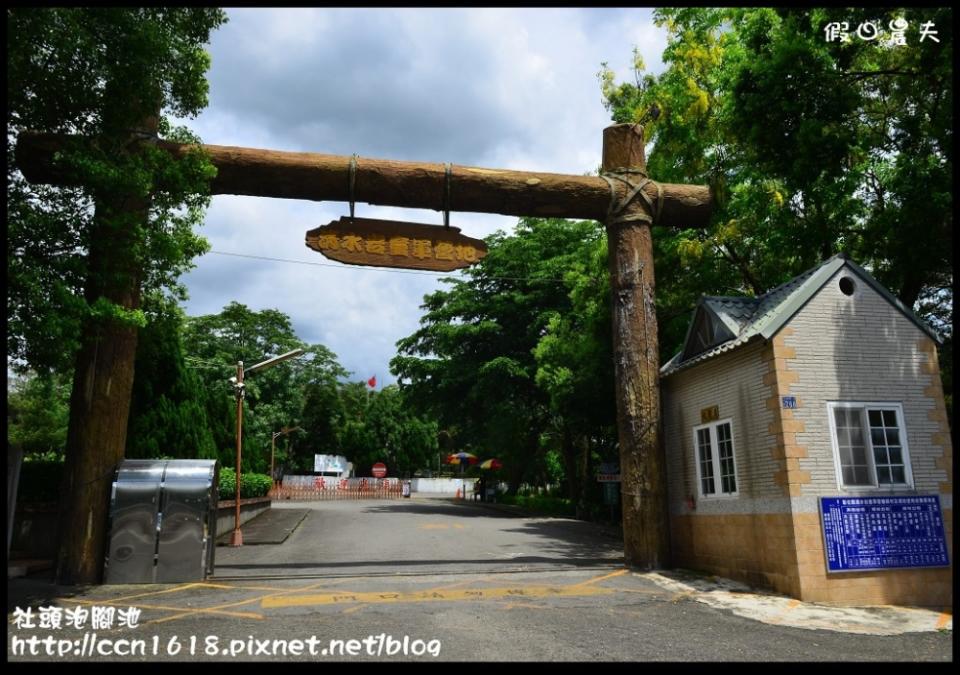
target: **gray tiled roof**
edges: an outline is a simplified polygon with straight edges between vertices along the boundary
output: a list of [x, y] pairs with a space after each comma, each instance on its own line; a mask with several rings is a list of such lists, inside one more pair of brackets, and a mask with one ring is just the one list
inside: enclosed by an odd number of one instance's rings
[[758, 299], [750, 297], [726, 297], [704, 296], [702, 300], [724, 323], [736, 336], [749, 323], [756, 309]]
[[[719, 317], [735, 337], [682, 361], [686, 346], [659, 370], [664, 377], [720, 354], [736, 348], [758, 337], [769, 339], [802, 308], [825, 283], [842, 267], [847, 266], [885, 298], [909, 319], [938, 343], [942, 342], [938, 335], [861, 267], [849, 260], [845, 254], [839, 253], [826, 260], [821, 264], [756, 298], [703, 296], [699, 302], [693, 318], [703, 305]], [[690, 330], [686, 340], [690, 339]]]

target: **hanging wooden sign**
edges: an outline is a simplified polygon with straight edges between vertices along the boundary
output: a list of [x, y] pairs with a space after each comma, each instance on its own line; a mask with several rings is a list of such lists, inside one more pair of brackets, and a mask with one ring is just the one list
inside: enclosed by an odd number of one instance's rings
[[306, 245], [328, 258], [349, 264], [440, 271], [450, 271], [476, 263], [487, 254], [487, 246], [483, 241], [463, 236], [457, 228], [396, 221], [343, 217], [338, 220], [306, 232]]

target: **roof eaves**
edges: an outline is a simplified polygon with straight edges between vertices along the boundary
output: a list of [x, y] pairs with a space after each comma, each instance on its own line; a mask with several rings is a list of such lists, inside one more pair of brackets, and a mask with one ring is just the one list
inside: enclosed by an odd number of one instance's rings
[[707, 351], [697, 355], [685, 361], [677, 361], [682, 355], [682, 351], [676, 355], [661, 368], [659, 377], [664, 378], [707, 360], [713, 357], [736, 349], [752, 341], [758, 336], [757, 332], [753, 334], [737, 338], [718, 345]]

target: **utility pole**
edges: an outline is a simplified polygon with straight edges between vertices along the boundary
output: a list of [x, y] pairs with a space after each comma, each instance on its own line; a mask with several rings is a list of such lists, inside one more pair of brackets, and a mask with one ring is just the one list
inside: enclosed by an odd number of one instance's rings
[[[240, 526], [241, 498], [241, 466], [242, 444], [242, 417], [243, 411], [242, 404], [244, 396], [244, 370], [242, 361], [237, 362], [237, 375], [229, 380], [234, 386], [237, 404], [236, 419], [236, 475], [235, 498], [235, 525], [230, 542], [230, 546], [235, 547], [242, 546], [243, 542]], [[303, 349], [295, 349], [282, 355], [268, 359], [248, 368], [245, 372], [249, 373], [275, 365], [285, 360], [303, 354]]]

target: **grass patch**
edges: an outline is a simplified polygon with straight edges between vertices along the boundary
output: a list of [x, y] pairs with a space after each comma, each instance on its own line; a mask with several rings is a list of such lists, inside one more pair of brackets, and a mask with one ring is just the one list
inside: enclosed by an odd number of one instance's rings
[[510, 496], [501, 494], [498, 498], [498, 503], [515, 505], [540, 515], [563, 517], [574, 517], [575, 509], [570, 499], [540, 495], [518, 495]]

